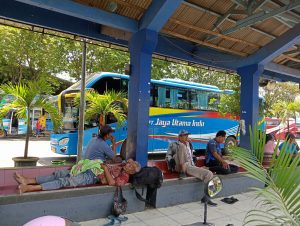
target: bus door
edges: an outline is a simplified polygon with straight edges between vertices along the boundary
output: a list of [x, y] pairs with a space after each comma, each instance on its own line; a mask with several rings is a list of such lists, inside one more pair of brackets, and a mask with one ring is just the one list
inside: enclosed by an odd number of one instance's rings
[[5, 116], [2, 120], [3, 128], [6, 132], [6, 134], [11, 134], [11, 129], [12, 125], [11, 125], [13, 114], [13, 110], [9, 110]]

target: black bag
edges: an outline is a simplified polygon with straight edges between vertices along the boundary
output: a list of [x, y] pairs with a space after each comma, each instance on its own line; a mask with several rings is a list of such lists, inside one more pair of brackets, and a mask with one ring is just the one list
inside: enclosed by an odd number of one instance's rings
[[163, 180], [163, 175], [161, 170], [157, 167], [151, 167], [145, 166], [147, 167], [144, 167], [137, 173], [131, 176], [131, 183], [134, 187], [139, 185], [148, 186], [151, 188], [157, 188], [161, 187]]
[[122, 188], [118, 186], [115, 191], [113, 203], [112, 212], [113, 215], [118, 217], [121, 213], [122, 214], [126, 212], [127, 205], [127, 201], [123, 196], [122, 192]]
[[142, 195], [135, 189], [136, 196], [139, 200], [143, 201], [152, 206], [155, 207], [156, 203], [156, 200], [157, 188], [161, 187], [161, 186], [163, 182], [163, 174], [161, 170], [159, 168], [155, 167], [147, 167], [147, 166], [142, 168], [139, 172], [133, 175], [132, 176], [130, 181], [132, 185], [134, 188], [138, 187], [142, 187], [142, 192], [144, 189], [144, 187], [147, 187], [146, 199], [142, 197]]

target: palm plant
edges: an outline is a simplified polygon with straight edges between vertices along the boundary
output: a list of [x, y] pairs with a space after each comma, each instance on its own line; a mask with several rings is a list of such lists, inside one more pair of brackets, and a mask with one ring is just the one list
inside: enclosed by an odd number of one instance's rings
[[0, 87], [5, 94], [14, 96], [13, 100], [4, 104], [0, 110], [0, 119], [2, 119], [9, 110], [14, 109], [18, 118], [27, 118], [27, 126], [26, 139], [24, 153], [24, 158], [28, 158], [28, 148], [30, 132], [31, 131], [30, 124], [30, 111], [36, 108], [42, 108], [49, 113], [52, 121], [54, 130], [58, 129], [61, 125], [62, 119], [56, 107], [49, 102], [45, 96], [45, 94], [49, 93], [52, 89], [50, 85], [44, 80], [37, 80], [35, 81], [30, 81], [14, 85], [12, 83], [4, 84]]
[[[127, 112], [128, 100], [124, 96], [123, 92], [109, 91], [106, 92], [102, 95], [93, 90], [88, 90], [86, 93], [86, 102], [87, 104], [85, 112], [85, 120], [90, 120], [96, 118], [94, 117], [99, 117], [99, 126], [101, 126], [101, 123], [106, 124], [106, 117], [110, 113], [112, 113], [117, 121], [118, 126], [122, 125], [122, 124], [126, 118], [125, 112]], [[78, 106], [80, 103], [80, 94], [78, 94], [74, 103]]]
[[252, 210], [248, 212], [244, 221], [244, 225], [265, 225], [275, 226], [279, 225], [300, 226], [300, 194], [299, 190], [300, 182], [300, 171], [299, 167], [300, 159], [299, 155], [293, 158], [293, 156], [286, 151], [288, 145], [284, 145], [281, 150], [279, 156], [276, 156], [276, 151], [274, 151], [269, 169], [267, 171], [262, 164], [264, 155], [265, 137], [265, 132], [259, 131], [256, 125], [253, 130], [249, 129], [250, 134], [251, 150], [247, 150], [240, 147], [231, 147], [231, 155], [240, 162], [240, 165], [247, 170], [247, 176], [260, 181], [265, 184], [265, 188], [253, 188], [255, 189], [260, 200], [258, 204], [262, 207], [260, 209]]

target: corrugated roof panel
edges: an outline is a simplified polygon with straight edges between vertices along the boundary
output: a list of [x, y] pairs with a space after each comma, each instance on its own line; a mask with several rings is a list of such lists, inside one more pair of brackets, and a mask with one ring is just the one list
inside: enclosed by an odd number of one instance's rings
[[215, 1], [215, 3], [210, 7], [209, 8], [214, 10], [215, 11], [220, 12], [218, 13], [224, 14], [228, 12], [230, 8], [234, 5], [232, 1]]
[[211, 6], [215, 4], [216, 1], [219, 1], [217, 0], [208, 0], [210, 1], [204, 0], [188, 0], [187, 2], [197, 5], [198, 5], [202, 6], [206, 8], [210, 8]]
[[[231, 40], [225, 38], [215, 37], [213, 35], [209, 35], [204, 31], [198, 31], [187, 26], [192, 25], [200, 28], [210, 30], [214, 30], [214, 25], [218, 19], [232, 8], [235, 3], [231, 0], [185, 0], [172, 16], [172, 19], [176, 19], [187, 24], [189, 25], [179, 25], [170, 20], [164, 25], [164, 29], [186, 36], [185, 40], [192, 38], [196, 40], [205, 41], [216, 46], [216, 50], [218, 47], [226, 48], [230, 51], [239, 51], [250, 54], [256, 52], [258, 48], [263, 46], [273, 40], [268, 34], [270, 34], [278, 37], [289, 29], [285, 24], [274, 18], [270, 18], [256, 23], [248, 26], [235, 31], [227, 36], [238, 39], [243, 41]], [[108, 6], [113, 2], [117, 3], [117, 8], [115, 12], [117, 14], [138, 20], [142, 17], [147, 9], [151, 4], [151, 0], [96, 0], [76, 0], [76, 2], [109, 11]], [[263, 9], [267, 9], [271, 10], [278, 9], [289, 2], [286, 0], [279, 0], [275, 4], [271, 2], [276, 0], [271, 0], [264, 4]], [[223, 32], [236, 26], [236, 23], [226, 18], [221, 25], [214, 31], [219, 32]], [[247, 17], [249, 15], [230, 15], [229, 19], [237, 20], [241, 20]], [[281, 16], [285, 15], [289, 18], [297, 17], [295, 13], [282, 13]], [[236, 9], [244, 9], [240, 6], [237, 6]], [[255, 13], [261, 12], [263, 10], [259, 9]], [[255, 31], [255, 28], [260, 30], [263, 32]], [[283, 62], [280, 56], [279, 60]], [[188, 3], [195, 5], [194, 7]], [[210, 40], [212, 36], [214, 39]], [[297, 9], [300, 13], [300, 9]]]
[[186, 23], [193, 24], [200, 20], [203, 17], [204, 13], [193, 8], [188, 7], [184, 7], [180, 14], [177, 16], [173, 15], [173, 17], [171, 18], [177, 19]]
[[152, 1], [148, 0], [142, 0], [138, 1], [130, 0], [126, 1], [118, 0], [113, 1], [107, 0], [96, 1], [92, 0], [75, 0], [76, 2], [87, 5], [93, 7], [99, 8], [106, 11], [110, 11], [114, 8], [116, 7], [115, 11], [114, 12], [119, 15], [120, 15], [134, 19], [140, 19], [146, 9], [147, 8], [148, 8]]
[[209, 29], [213, 27], [215, 20], [216, 22], [216, 17], [212, 16], [208, 14], [204, 14], [201, 19], [201, 21], [197, 21], [199, 22], [197, 24], [203, 28], [205, 29]]

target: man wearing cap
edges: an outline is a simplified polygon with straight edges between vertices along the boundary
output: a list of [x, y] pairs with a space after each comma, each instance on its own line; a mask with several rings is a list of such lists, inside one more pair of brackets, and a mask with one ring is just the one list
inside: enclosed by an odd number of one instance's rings
[[185, 173], [183, 173], [181, 169], [179, 169], [178, 163], [178, 159], [175, 159], [175, 154], [176, 154], [179, 147], [180, 142], [185, 143], [185, 138], [187, 138], [187, 141], [189, 145], [191, 152], [193, 152], [193, 148], [192, 144], [188, 139], [188, 135], [189, 135], [188, 131], [184, 130], [180, 130], [178, 136], [178, 141], [177, 141], [170, 143], [166, 156], [166, 160], [168, 165], [168, 169], [172, 171], [175, 171], [180, 172], [180, 178], [181, 180], [184, 176], [185, 178]]
[[[96, 159], [104, 161], [109, 160], [113, 160], [116, 154], [116, 144], [115, 137], [111, 134], [115, 131], [108, 125], [105, 125], [101, 127], [99, 136], [98, 137], [94, 138], [89, 142], [85, 155], [85, 159], [95, 160]], [[106, 140], [111, 140], [112, 145], [111, 147], [107, 144]]]
[[[176, 163], [175, 170], [180, 173], [180, 177], [181, 179], [183, 174], [187, 174], [195, 177], [201, 180], [205, 183], [208, 183], [213, 177], [213, 173], [207, 169], [195, 166], [195, 164], [193, 160], [193, 149], [189, 141], [188, 137], [189, 133], [185, 130], [180, 130], [178, 136], [178, 140], [179, 141], [172, 145], [174, 145], [175, 148], [177, 144], [177, 149], [173, 148], [171, 143], [168, 153], [171, 154], [171, 150], [174, 149], [173, 152], [175, 149], [174, 159]], [[216, 206], [217, 204], [212, 202], [209, 198], [207, 201], [207, 203], [212, 206]], [[205, 203], [206, 196], [204, 196], [201, 201]]]
[[195, 166], [195, 164], [193, 160], [193, 155], [189, 140], [188, 139], [188, 135], [189, 135], [188, 131], [184, 130], [179, 131], [179, 136], [178, 149], [174, 157], [176, 163], [175, 170], [178, 172], [182, 173], [186, 173], [189, 175], [194, 176], [202, 180], [206, 183], [213, 178], [213, 173], [210, 171], [206, 169]]

